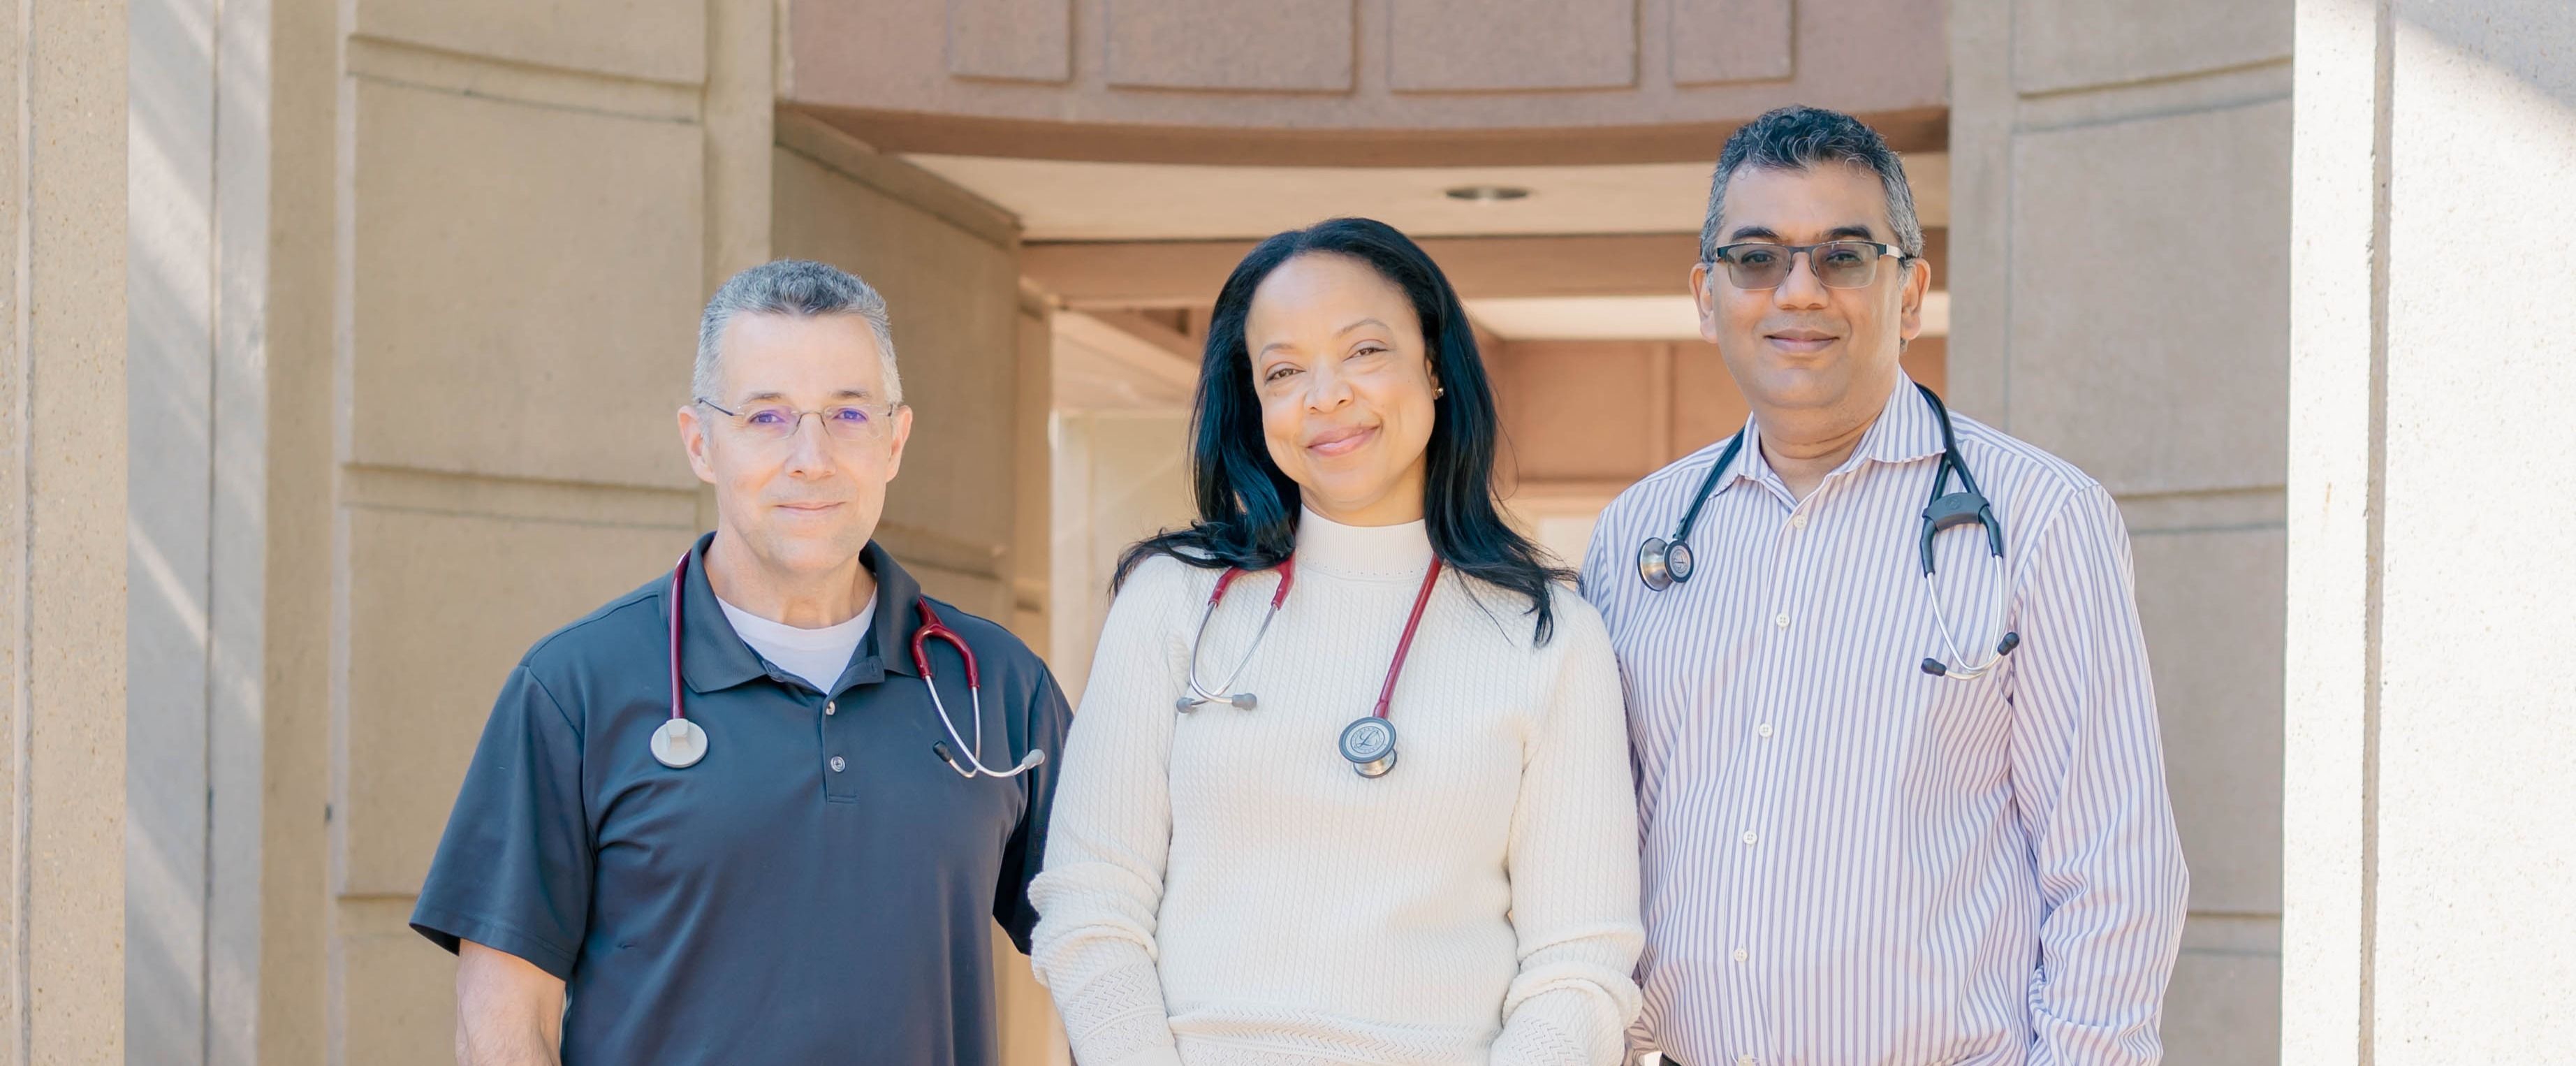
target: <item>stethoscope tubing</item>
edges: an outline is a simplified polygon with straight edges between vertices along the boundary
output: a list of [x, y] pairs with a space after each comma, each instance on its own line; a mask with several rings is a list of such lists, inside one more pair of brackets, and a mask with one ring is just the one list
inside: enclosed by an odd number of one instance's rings
[[[1935, 392], [1918, 383], [1915, 387], [1937, 418], [1944, 448], [1930, 497], [1922, 516], [1921, 569], [1928, 604], [1947, 657], [1923, 661], [1924, 672], [1954, 680], [1975, 680], [1993, 671], [2020, 642], [2006, 617], [2010, 576], [2006, 570], [1993, 581], [1995, 614], [2002, 633], [1993, 653], [1981, 663], [1970, 664], [1963, 657], [1933, 581], [1933, 535], [1953, 524], [1977, 524], [1985, 532], [1991, 554], [2000, 570], [2005, 560], [2001, 525], [1960, 453], [1951, 416]], [[1661, 592], [1689, 580], [1693, 568], [1687, 538], [1698, 516], [1745, 442], [1747, 431], [1738, 431], [1706, 475], [1670, 539], [1650, 537], [1639, 546], [1638, 565], [1639, 578], [1652, 591]], [[1959, 479], [1962, 492], [1952, 495], [1945, 490], [1954, 471]]]
[[[980, 697], [980, 676], [975, 654], [958, 633], [943, 624], [925, 596], [915, 600], [921, 622], [913, 634], [910, 651], [948, 738], [955, 742], [966, 766], [950, 756], [944, 744], [933, 748], [949, 768], [967, 780], [981, 775], [1008, 779], [1045, 763], [1045, 751], [1033, 747], [1012, 769], [995, 770], [980, 761], [983, 726]], [[936, 684], [925, 643], [934, 640], [948, 642], [959, 654], [964, 665], [975, 727], [973, 744], [969, 744], [957, 729]], [[703, 732], [685, 716], [681, 663], [684, 581], [691, 553], [683, 553], [673, 570], [669, 595], [668, 652], [670, 695], [670, 731]], [[676, 770], [694, 764], [696, 759], [674, 764], [656, 748], [656, 758]]]

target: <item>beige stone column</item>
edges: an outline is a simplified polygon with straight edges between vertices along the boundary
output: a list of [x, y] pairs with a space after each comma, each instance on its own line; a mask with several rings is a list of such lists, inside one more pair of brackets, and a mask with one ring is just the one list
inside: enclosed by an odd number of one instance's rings
[[0, 738], [0, 790], [6, 877], [0, 905], [0, 1063], [119, 1063], [124, 1059], [124, 922], [126, 470], [126, 6], [26, 0], [0, 22], [0, 243], [10, 267], [0, 283]]
[[2289, 220], [2290, 30], [2288, 6], [2219, 0], [2024, 0], [1950, 5], [1952, 105], [1951, 327], [1948, 370], [1955, 407], [2075, 462], [2116, 494], [2133, 540], [2137, 598], [2154, 667], [2170, 791], [2193, 880], [2188, 923], [2162, 1021], [2168, 1062], [2238, 1066], [2275, 1062], [2279, 980], [2282, 561]]
[[2567, 680], [2576, 664], [2576, 572], [2566, 548], [2576, 520], [2576, 455], [2562, 441], [2576, 396], [2576, 283], [2563, 255], [2501, 254], [2529, 234], [2547, 245], [2576, 227], [2576, 10], [2556, 0], [2298, 0], [2290, 425], [2283, 1061], [2309, 1066], [2563, 1061], [2576, 1041], [2576, 925], [2576, 703]]

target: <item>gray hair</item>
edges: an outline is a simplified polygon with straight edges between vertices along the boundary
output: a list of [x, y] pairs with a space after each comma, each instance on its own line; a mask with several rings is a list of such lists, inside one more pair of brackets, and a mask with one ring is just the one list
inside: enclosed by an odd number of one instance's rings
[[1924, 237], [1903, 165], [1878, 132], [1846, 113], [1794, 104], [1767, 112], [1734, 132], [1725, 143], [1715, 170], [1700, 242], [1701, 262], [1712, 262], [1721, 241], [1721, 212], [1725, 193], [1734, 173], [1745, 168], [1804, 171], [1820, 163], [1833, 162], [1865, 168], [1877, 174], [1885, 194], [1887, 212], [1897, 245], [1910, 258], [1924, 255]]
[[802, 260], [777, 260], [744, 270], [731, 278], [711, 297], [702, 316], [692, 383], [695, 397], [713, 400], [718, 387], [721, 340], [732, 320], [740, 314], [769, 314], [808, 318], [826, 315], [855, 315], [867, 321], [879, 349], [887, 404], [901, 404], [902, 390], [887, 304], [879, 293], [860, 278], [827, 264]]

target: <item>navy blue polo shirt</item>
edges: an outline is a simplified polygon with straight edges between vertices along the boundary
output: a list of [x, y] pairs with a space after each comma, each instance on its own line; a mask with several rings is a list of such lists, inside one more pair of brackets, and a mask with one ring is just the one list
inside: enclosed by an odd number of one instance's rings
[[[1001, 627], [934, 600], [934, 611], [975, 650], [981, 671], [985, 763], [1006, 769], [1035, 745], [1048, 761], [1020, 777], [963, 779], [932, 751], [946, 734], [910, 652], [920, 586], [874, 543], [861, 556], [879, 586], [872, 628], [828, 693], [764, 661], [732, 631], [703, 575], [710, 535], [697, 542], [682, 593], [686, 715], [708, 734], [707, 754], [693, 767], [667, 769], [651, 755], [649, 735], [669, 719], [668, 572], [534, 645], [508, 677], [481, 740], [412, 917], [414, 928], [452, 952], [463, 938], [521, 957], [568, 982], [562, 1061], [580, 1064], [888, 1063], [982, 1066], [999, 1061], [989, 930], [997, 919], [1025, 953], [1036, 916], [1025, 892], [1043, 857], [1046, 818], [1069, 709], [1042, 660]], [[959, 730], [974, 741], [966, 670], [951, 646], [930, 642], [931, 670]]]

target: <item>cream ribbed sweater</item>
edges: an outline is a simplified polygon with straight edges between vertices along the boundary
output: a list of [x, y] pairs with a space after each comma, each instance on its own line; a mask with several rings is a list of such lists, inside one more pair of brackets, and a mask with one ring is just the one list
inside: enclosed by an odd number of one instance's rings
[[[1213, 704], [1179, 716], [1192, 636], [1218, 573], [1159, 557], [1140, 566], [1114, 604], [1065, 750], [1042, 875], [1034, 882], [1036, 970], [1056, 998], [1081, 1066], [1303, 1066], [1315, 1064], [1616, 1064], [1640, 1000], [1631, 976], [1641, 945], [1634, 796], [1617, 669], [1599, 615], [1569, 590], [1554, 597], [1555, 638], [1535, 648], [1525, 598], [1446, 570], [1432, 596], [1391, 707], [1400, 762], [1385, 778], [1361, 779], [1336, 750], [1342, 728], [1371, 710], [1431, 554], [1423, 525], [1352, 528], [1302, 515], [1293, 592], [1233, 690], [1257, 694], [1257, 710]], [[1241, 661], [1277, 583], [1269, 572], [1238, 579], [1209, 627], [1200, 670], [1212, 689]]]

